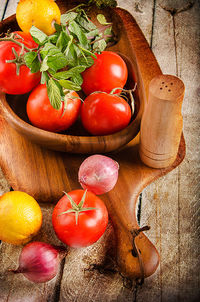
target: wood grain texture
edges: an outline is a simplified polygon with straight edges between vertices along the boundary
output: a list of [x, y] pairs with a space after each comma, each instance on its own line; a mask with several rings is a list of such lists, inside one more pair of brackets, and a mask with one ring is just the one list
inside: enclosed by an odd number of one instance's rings
[[[154, 1], [144, 0], [138, 1], [126, 0], [128, 1], [118, 0], [119, 4], [133, 14], [144, 33], [149, 43], [153, 43], [153, 50], [158, 60], [163, 72], [181, 76], [186, 84], [186, 96], [183, 104], [184, 132], [187, 144], [187, 156], [181, 167], [173, 171], [149, 186], [143, 193], [142, 214], [141, 225], [150, 224], [151, 226], [148, 236], [158, 249], [161, 256], [161, 263], [159, 271], [151, 277], [145, 280], [143, 287], [137, 290], [136, 300], [131, 290], [125, 288], [118, 274], [101, 274], [97, 271], [86, 273], [86, 277], [78, 266], [88, 268], [90, 262], [101, 263], [102, 259], [100, 254], [102, 249], [96, 251], [93, 258], [93, 248], [87, 257], [81, 257], [82, 250], [69, 257], [73, 264], [68, 263], [65, 267], [61, 284], [61, 291], [57, 290], [57, 295], [51, 298], [42, 294], [37, 289], [37, 296], [33, 294], [32, 284], [26, 287], [27, 291], [32, 293], [33, 298], [28, 301], [59, 301], [59, 295], [63, 301], [118, 301], [122, 302], [137, 301], [153, 302], [162, 301], [198, 301], [199, 275], [198, 269], [199, 265], [198, 256], [198, 237], [199, 223], [198, 219], [199, 195], [199, 155], [196, 148], [199, 137], [199, 106], [197, 101], [199, 97], [198, 87], [199, 83], [199, 7], [197, 1], [194, 7], [173, 17], [169, 12], [163, 9], [161, 5], [173, 11], [174, 7], [180, 10], [194, 1]], [[0, 283], [9, 294], [8, 288], [12, 287], [12, 301], [16, 301], [13, 294], [18, 288], [22, 290], [26, 279], [13, 283], [1, 278]], [[108, 254], [112, 254], [110, 248], [113, 236], [108, 234], [108, 245], [104, 248], [105, 236], [100, 245], [103, 250], [103, 256], [108, 249]], [[6, 249], [7, 254], [10, 258], [2, 258], [3, 263], [9, 266], [14, 256], [14, 249]], [[5, 178], [3, 180], [2, 193], [9, 189], [7, 183], [4, 187]], [[9, 295], [4, 295], [0, 301], [10, 301]], [[178, 224], [185, 233], [178, 235]], [[157, 3], [153, 15], [153, 1]], [[14, 12], [9, 5], [10, 13]], [[176, 65], [176, 50], [178, 60]], [[112, 229], [108, 228], [109, 232], [113, 233]], [[52, 293], [51, 289], [47, 288], [48, 292]], [[150, 34], [153, 27], [153, 36]], [[186, 120], [189, 114], [190, 121]], [[77, 269], [72, 269], [74, 264]], [[9, 246], [3, 243], [3, 247]], [[86, 287], [83, 290], [83, 282]], [[64, 286], [67, 281], [68, 286]], [[64, 287], [69, 289], [64, 291]], [[176, 37], [174, 41], [174, 32]]]
[[[198, 102], [199, 72], [199, 5], [198, 1], [157, 1], [155, 12], [155, 16], [153, 36], [153, 51], [157, 58], [163, 72], [173, 74], [179, 76], [184, 82], [186, 87], [185, 96], [182, 109], [184, 134], [186, 138], [187, 149], [186, 158], [183, 163], [179, 168], [163, 178], [150, 185], [143, 193], [142, 219], [141, 223], [148, 222], [156, 230], [155, 234], [150, 234], [151, 241], [155, 242], [161, 256], [160, 269], [155, 279], [148, 279], [137, 301], [144, 301], [146, 295], [151, 291], [152, 301], [198, 301], [199, 297], [199, 274], [198, 270], [199, 262], [199, 246], [198, 242], [199, 234], [199, 218], [197, 207], [199, 207], [199, 162], [197, 146], [199, 139], [199, 106]], [[173, 15], [174, 10], [179, 10]]]

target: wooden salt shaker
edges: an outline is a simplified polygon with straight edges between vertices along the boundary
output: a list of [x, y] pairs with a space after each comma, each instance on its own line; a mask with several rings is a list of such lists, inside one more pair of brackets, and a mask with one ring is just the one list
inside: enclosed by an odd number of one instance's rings
[[185, 89], [183, 82], [177, 77], [170, 75], [159, 75], [152, 79], [149, 85], [149, 92], [148, 101], [145, 108], [141, 123], [140, 140], [140, 146], [139, 151], [141, 160], [148, 166], [155, 168], [164, 168], [172, 164], [176, 158], [179, 146], [182, 131], [183, 123], [181, 112], [182, 103]]

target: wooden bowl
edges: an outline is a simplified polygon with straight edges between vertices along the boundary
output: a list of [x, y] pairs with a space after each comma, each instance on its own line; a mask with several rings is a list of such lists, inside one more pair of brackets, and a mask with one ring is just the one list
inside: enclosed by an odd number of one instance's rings
[[[161, 72], [156, 60], [149, 47], [147, 42], [133, 17], [125, 10], [118, 8], [113, 9], [105, 9], [103, 12], [108, 20], [112, 22], [114, 31], [117, 37], [117, 43], [108, 49], [119, 53], [127, 63], [129, 76], [128, 74], [127, 88], [133, 88], [136, 81], [137, 88], [134, 94], [136, 109], [130, 124], [124, 129], [112, 135], [100, 136], [91, 136], [86, 132], [78, 121], [68, 130], [63, 133], [54, 133], [37, 128], [31, 125], [28, 120], [26, 113], [26, 102], [29, 95], [6, 95], [0, 92], [0, 109], [1, 113], [8, 123], [18, 132], [30, 140], [47, 148], [59, 151], [75, 153], [103, 153], [112, 151], [118, 149], [133, 139], [139, 131], [141, 119], [145, 103], [148, 84], [153, 77]], [[19, 29], [16, 21], [15, 14], [0, 23], [0, 32], [6, 32], [8, 29], [15, 30]], [[74, 1], [57, 1], [62, 13], [72, 7]], [[92, 20], [99, 11], [96, 8], [92, 8], [90, 13]]]

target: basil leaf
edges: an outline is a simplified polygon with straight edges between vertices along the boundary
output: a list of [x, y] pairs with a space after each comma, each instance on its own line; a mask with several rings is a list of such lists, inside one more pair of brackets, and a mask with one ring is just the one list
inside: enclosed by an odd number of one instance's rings
[[74, 67], [68, 70], [59, 72], [54, 74], [54, 76], [53, 74], [54, 78], [59, 79], [66, 79], [74, 76], [78, 73], [80, 73], [84, 71], [85, 70], [85, 66], [78, 66]]
[[32, 26], [30, 30], [30, 33], [33, 39], [38, 45], [42, 45], [48, 40], [48, 36], [42, 31], [41, 30], [34, 26]]
[[39, 71], [40, 69], [40, 63], [36, 52], [27, 52], [24, 56], [24, 58], [26, 65], [31, 71], [33, 73], [35, 73]]
[[59, 110], [61, 106], [61, 95], [60, 90], [58, 86], [55, 81], [51, 78], [50, 78], [47, 85], [47, 91], [49, 99], [51, 104], [54, 109]]
[[61, 24], [66, 25], [66, 23], [70, 22], [71, 21], [72, 21], [77, 17], [78, 13], [74, 12], [71, 12], [61, 15]]
[[66, 89], [77, 91], [81, 90], [81, 87], [80, 86], [76, 84], [71, 81], [67, 80], [60, 80], [58, 81], [60, 85]]
[[86, 46], [87, 48], [88, 44], [88, 40], [85, 33], [83, 31], [78, 24], [74, 21], [72, 21], [71, 23], [70, 21], [69, 30], [76, 35], [79, 41], [82, 46]]

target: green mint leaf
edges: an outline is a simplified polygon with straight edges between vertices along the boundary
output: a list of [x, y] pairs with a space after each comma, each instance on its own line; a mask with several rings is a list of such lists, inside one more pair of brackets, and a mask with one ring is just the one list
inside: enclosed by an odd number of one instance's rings
[[41, 79], [40, 83], [43, 84], [48, 83], [49, 79], [49, 77], [47, 73], [48, 72], [42, 72]]
[[94, 4], [99, 8], [110, 7], [116, 7], [117, 5], [117, 1], [115, 0], [89, 0], [89, 4], [88, 2], [89, 5]]
[[65, 51], [65, 55], [67, 59], [67, 63], [68, 67], [73, 67], [77, 65], [77, 58], [78, 58], [77, 54], [76, 45], [69, 42], [69, 43], [66, 50]]
[[88, 32], [89, 31], [91, 31], [97, 29], [96, 25], [91, 21], [87, 18], [84, 16], [83, 18], [80, 14], [76, 19], [76, 21], [84, 30]]
[[79, 45], [80, 48], [85, 54], [93, 56], [95, 58], [97, 58], [95, 54], [92, 52], [80, 46]]
[[27, 52], [26, 54], [25, 52], [24, 58], [25, 62], [27, 66], [27, 67], [31, 68], [31, 66], [34, 60], [37, 56], [37, 53], [35, 52]]
[[78, 24], [74, 21], [72, 21], [71, 23], [70, 21], [69, 29], [71, 32], [75, 34], [78, 39], [80, 43], [84, 48], [84, 46], [87, 47], [88, 45], [88, 40], [85, 33], [84, 32]]
[[56, 32], [60, 33], [62, 30], [62, 26], [60, 24], [54, 23], [54, 26], [56, 30]]
[[77, 17], [78, 13], [74, 12], [71, 12], [61, 15], [61, 24], [66, 25], [66, 23], [70, 22], [71, 21], [72, 21]]
[[57, 72], [57, 70], [64, 68], [67, 65], [67, 61], [68, 62], [66, 57], [62, 54], [58, 53], [59, 54], [56, 54], [52, 56], [48, 56], [47, 63], [50, 68], [54, 71]]
[[24, 58], [26, 65], [31, 71], [33, 73], [35, 73], [39, 71], [40, 69], [40, 63], [36, 52], [27, 52], [24, 56]]
[[57, 83], [51, 78], [50, 78], [47, 85], [47, 91], [49, 99], [51, 104], [54, 109], [59, 110], [61, 106], [61, 95], [60, 90]]
[[107, 22], [107, 21], [104, 15], [102, 14], [98, 14], [97, 17], [98, 22], [103, 25], [108, 25], [112, 23]]
[[87, 57], [86, 58], [84, 57], [80, 57], [78, 60], [79, 65], [82, 65], [88, 67], [92, 66], [94, 63], [94, 61], [91, 56]]
[[69, 34], [68, 36], [64, 31], [62, 31], [59, 36], [56, 42], [56, 47], [57, 47], [62, 51], [64, 51], [66, 48], [70, 40]]
[[48, 63], [47, 65], [48, 56], [46, 56], [42, 62], [41, 65], [40, 71], [43, 72], [48, 70], [49, 68]]
[[52, 55], [52, 56], [58, 53], [60, 53], [60, 50], [53, 44], [49, 42], [47, 43], [46, 43], [40, 52], [42, 59], [43, 59], [48, 55]]
[[30, 30], [30, 33], [35, 42], [39, 45], [43, 45], [48, 39], [48, 36], [42, 31], [41, 30], [34, 26], [32, 26]]
[[81, 74], [77, 73], [73, 75], [75, 76], [72, 77], [72, 81], [76, 84], [80, 86], [81, 86], [83, 82], [83, 78], [82, 78]]
[[75, 67], [74, 67], [68, 70], [59, 72], [54, 74], [54, 76], [53, 74], [54, 78], [59, 79], [66, 79], [76, 76], [77, 72], [78, 74], [83, 72], [85, 70], [85, 66], [77, 66]]
[[81, 90], [81, 87], [80, 86], [76, 84], [71, 81], [67, 80], [60, 80], [58, 81], [60, 85], [66, 89], [71, 90], [77, 91]]
[[46, 43], [44, 47], [41, 51], [40, 53], [43, 60], [46, 58], [44, 57], [48, 57], [46, 63], [50, 69], [51, 69], [55, 72], [60, 69], [64, 68], [67, 64], [67, 62], [68, 62], [66, 57], [60, 50], [60, 49], [51, 43]]
[[101, 52], [106, 48], [107, 44], [105, 40], [104, 39], [100, 39], [102, 40], [96, 41], [93, 45], [93, 49], [98, 52]]
[[59, 32], [55, 32], [55, 33], [49, 36], [48, 37], [48, 42], [55, 44], [56, 44], [57, 40], [59, 36]]
[[113, 37], [112, 26], [111, 26], [107, 28], [106, 28], [104, 32], [104, 35], [112, 35]]
[[94, 39], [96, 35], [97, 36], [99, 34], [99, 30], [98, 29], [94, 29], [96, 30], [93, 30], [87, 33], [86, 36], [88, 39]]

